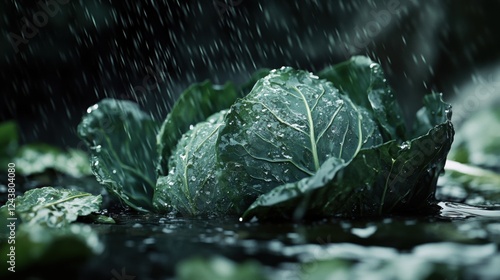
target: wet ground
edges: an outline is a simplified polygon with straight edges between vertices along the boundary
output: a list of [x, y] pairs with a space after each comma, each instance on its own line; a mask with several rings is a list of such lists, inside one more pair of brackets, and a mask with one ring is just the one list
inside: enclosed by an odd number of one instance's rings
[[[104, 252], [87, 263], [81, 271], [80, 279], [108, 279], [138, 276], [134, 279], [170, 279], [175, 276], [177, 264], [197, 256], [209, 257], [223, 256], [239, 263], [249, 260], [256, 260], [269, 279], [318, 279], [325, 275], [336, 275], [342, 277], [365, 279], [442, 279], [500, 279], [500, 253], [498, 247], [500, 243], [500, 207], [484, 209], [456, 203], [439, 203], [443, 209], [439, 214], [423, 217], [391, 217], [353, 220], [331, 219], [308, 223], [241, 223], [236, 220], [182, 219], [157, 215], [118, 214], [112, 215], [118, 224], [112, 225], [92, 225], [100, 235], [105, 246]], [[322, 275], [326, 266], [328, 273]]]
[[[217, 267], [250, 262], [269, 279], [354, 279], [500, 279], [500, 217], [499, 192], [498, 188], [478, 189], [467, 189], [456, 186], [438, 187], [436, 197], [440, 202], [436, 204], [437, 213], [425, 216], [398, 216], [358, 219], [327, 219], [305, 223], [267, 222], [239, 222], [238, 218], [219, 219], [185, 218], [153, 214], [141, 214], [123, 211], [105, 196], [104, 206], [117, 224], [89, 224], [97, 233], [105, 251], [74, 267], [58, 264], [54, 267], [33, 267], [28, 274], [53, 279], [53, 275], [71, 275], [70, 279], [105, 279], [110, 280], [173, 279], [179, 275], [179, 263], [194, 271], [201, 267], [190, 267], [193, 258], [203, 257], [210, 261], [223, 256], [227, 262]], [[86, 186], [83, 191], [96, 191], [103, 188], [91, 177], [76, 180], [65, 176], [47, 176], [31, 178], [22, 184], [25, 190], [50, 184], [69, 187]], [[239, 277], [235, 279], [256, 279]]]

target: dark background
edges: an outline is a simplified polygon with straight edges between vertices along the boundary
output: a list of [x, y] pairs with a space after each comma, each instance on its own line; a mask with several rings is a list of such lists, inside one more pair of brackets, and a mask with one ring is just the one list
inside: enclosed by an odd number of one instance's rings
[[[220, 83], [231, 80], [242, 84], [256, 68], [276, 68], [286, 65], [318, 72], [325, 66], [345, 60], [352, 54], [364, 54], [381, 63], [410, 123], [416, 110], [420, 107], [421, 97], [432, 90], [443, 92], [446, 100], [452, 100], [456, 94], [470, 94], [461, 90], [463, 84], [486, 81], [482, 69], [498, 63], [500, 56], [499, 1], [436, 0], [432, 1], [322, 1], [318, 0], [290, 1], [221, 0], [177, 1], [100, 1], [55, 0], [51, 1], [1, 1], [0, 6], [1, 19], [0, 62], [1, 96], [0, 117], [2, 121], [14, 119], [20, 124], [22, 142], [46, 142], [62, 146], [78, 146], [75, 130], [87, 107], [106, 97], [134, 100], [160, 120], [164, 118], [175, 99], [189, 84], [207, 79]], [[24, 43], [19, 43], [17, 53], [10, 39], [17, 36], [24, 36]], [[26, 28], [24, 17], [36, 27], [35, 21], [42, 23], [36, 32]], [[47, 15], [40, 3], [52, 3], [52, 15]]]

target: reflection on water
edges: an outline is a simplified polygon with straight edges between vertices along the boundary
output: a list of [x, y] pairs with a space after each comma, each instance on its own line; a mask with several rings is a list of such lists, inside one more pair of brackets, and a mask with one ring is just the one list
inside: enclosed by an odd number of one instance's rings
[[194, 256], [211, 257], [222, 256], [238, 263], [248, 260], [257, 260], [266, 274], [276, 278], [301, 279], [323, 279], [318, 277], [341, 275], [347, 278], [372, 277], [369, 279], [426, 279], [432, 276], [478, 278], [495, 279], [500, 273], [496, 268], [500, 263], [500, 255], [498, 249], [500, 242], [500, 208], [475, 207], [458, 203], [440, 202], [441, 212], [435, 216], [417, 217], [392, 217], [350, 220], [331, 219], [308, 223], [240, 223], [236, 219], [216, 220], [175, 218], [156, 215], [115, 215], [116, 225], [93, 225], [100, 234], [106, 246], [105, 252], [88, 263], [81, 277], [102, 277], [114, 269], [125, 267], [129, 275], [140, 275], [145, 279], [157, 279], [159, 275], [174, 277], [179, 263], [189, 264]]

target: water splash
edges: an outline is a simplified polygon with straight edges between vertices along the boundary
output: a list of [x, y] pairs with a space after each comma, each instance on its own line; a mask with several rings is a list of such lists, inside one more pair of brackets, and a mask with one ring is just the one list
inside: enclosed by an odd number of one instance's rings
[[467, 218], [471, 217], [494, 218], [500, 218], [500, 206], [494, 206], [484, 207], [474, 206], [466, 204], [453, 202], [439, 202], [438, 204], [441, 208], [439, 215], [445, 218]]

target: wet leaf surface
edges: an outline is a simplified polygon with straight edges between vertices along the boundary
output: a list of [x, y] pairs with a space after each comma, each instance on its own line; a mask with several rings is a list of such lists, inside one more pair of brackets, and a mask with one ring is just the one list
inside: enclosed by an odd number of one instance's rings
[[129, 101], [109, 99], [104, 99], [88, 109], [78, 128], [78, 134], [85, 142], [90, 150], [92, 171], [100, 183], [104, 185], [109, 192], [114, 194], [131, 207], [139, 211], [147, 211], [152, 209], [152, 200], [156, 177], [155, 170], [157, 157], [155, 147], [155, 138], [159, 125], [151, 116], [145, 113], [134, 103]]

